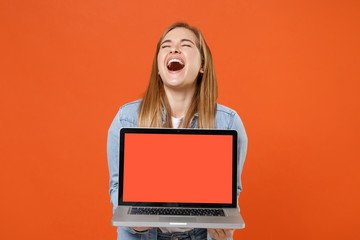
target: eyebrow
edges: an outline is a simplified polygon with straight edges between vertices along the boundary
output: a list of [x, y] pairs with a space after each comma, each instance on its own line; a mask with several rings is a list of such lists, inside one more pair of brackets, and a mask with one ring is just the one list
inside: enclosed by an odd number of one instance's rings
[[[181, 39], [180, 42], [188, 41], [189, 42], [193, 44], [194, 45], [195, 45], [191, 40], [187, 39]], [[169, 40], [166, 40], [162, 42], [160, 46], [164, 44], [165, 43], [169, 43], [167, 42], [171, 43], [173, 41]]]

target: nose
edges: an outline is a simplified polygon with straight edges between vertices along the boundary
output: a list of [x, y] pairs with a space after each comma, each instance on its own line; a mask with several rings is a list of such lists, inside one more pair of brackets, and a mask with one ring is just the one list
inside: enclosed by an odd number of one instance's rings
[[178, 45], [173, 45], [170, 50], [170, 53], [180, 53], [180, 49], [179, 49]]

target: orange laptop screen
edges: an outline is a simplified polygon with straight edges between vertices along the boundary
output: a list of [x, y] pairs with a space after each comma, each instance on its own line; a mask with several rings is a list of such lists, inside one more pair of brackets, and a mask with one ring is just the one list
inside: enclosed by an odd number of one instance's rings
[[228, 204], [232, 204], [233, 162], [233, 135], [202, 135], [186, 134], [124, 133], [123, 160], [123, 202], [147, 202], [186, 203], [206, 203], [215, 204], [219, 203]]

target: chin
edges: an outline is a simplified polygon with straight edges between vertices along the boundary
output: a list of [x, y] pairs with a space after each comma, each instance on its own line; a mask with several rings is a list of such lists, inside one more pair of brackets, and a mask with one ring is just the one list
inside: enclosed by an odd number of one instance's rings
[[176, 88], [181, 87], [181, 83], [180, 83], [176, 81], [169, 81], [171, 82], [166, 82], [164, 85], [167, 87]]

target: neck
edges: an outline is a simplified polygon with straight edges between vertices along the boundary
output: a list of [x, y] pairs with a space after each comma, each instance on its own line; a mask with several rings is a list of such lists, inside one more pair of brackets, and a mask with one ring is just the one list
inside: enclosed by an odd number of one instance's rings
[[164, 85], [165, 92], [171, 108], [172, 116], [176, 118], [180, 118], [184, 117], [191, 103], [193, 96], [195, 92], [195, 87], [192, 87], [188, 89], [180, 89], [182, 90], [176, 89], [168, 88]]

